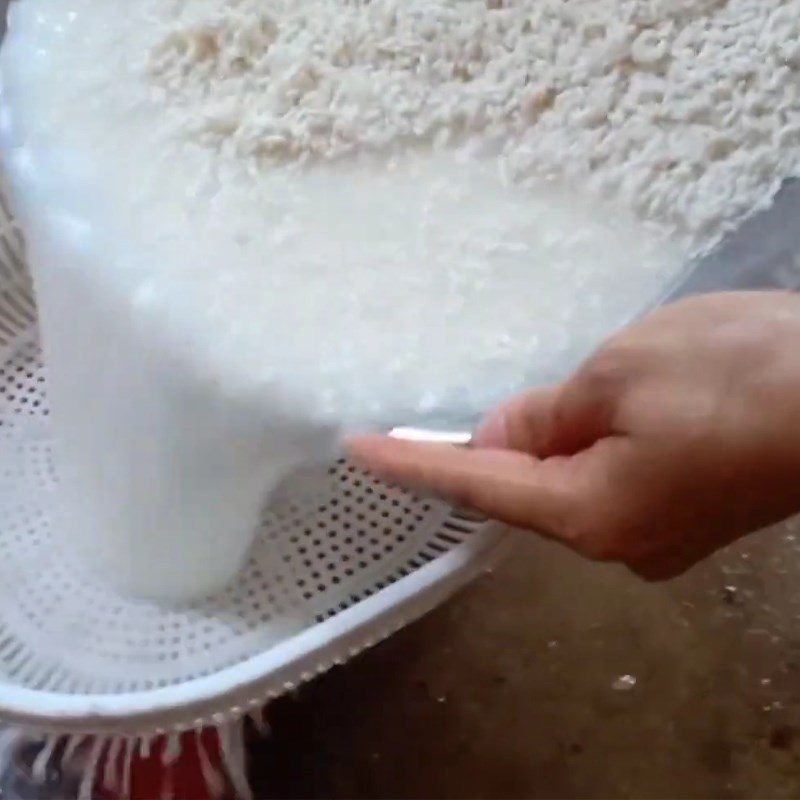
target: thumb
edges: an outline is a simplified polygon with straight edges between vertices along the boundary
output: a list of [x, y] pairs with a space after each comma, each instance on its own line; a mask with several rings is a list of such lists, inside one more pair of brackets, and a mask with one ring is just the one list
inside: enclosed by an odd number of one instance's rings
[[532, 528], [551, 537], [562, 538], [569, 527], [569, 516], [576, 507], [574, 471], [568, 468], [567, 459], [554, 458], [543, 461], [534, 456], [509, 450], [464, 448], [447, 445], [405, 441], [381, 436], [366, 436], [352, 439], [348, 445], [348, 454], [357, 463], [365, 467], [378, 477], [414, 490], [429, 492], [454, 504], [470, 507], [492, 518], [516, 527]]

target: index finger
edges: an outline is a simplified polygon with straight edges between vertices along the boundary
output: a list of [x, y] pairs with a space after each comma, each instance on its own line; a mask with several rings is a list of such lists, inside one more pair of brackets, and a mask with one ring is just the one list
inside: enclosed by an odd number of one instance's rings
[[564, 538], [569, 530], [569, 516], [577, 500], [566, 459], [552, 458], [545, 461], [524, 453], [499, 449], [479, 449], [456, 447], [451, 445], [404, 441], [381, 436], [366, 436], [352, 439], [348, 446], [348, 455], [378, 477], [412, 489], [430, 492], [456, 505], [468, 506], [492, 518], [516, 527], [530, 528], [555, 538]]

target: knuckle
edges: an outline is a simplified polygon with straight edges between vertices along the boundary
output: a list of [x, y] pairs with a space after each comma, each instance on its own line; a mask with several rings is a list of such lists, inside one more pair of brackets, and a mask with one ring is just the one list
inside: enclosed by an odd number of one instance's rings
[[613, 517], [597, 513], [590, 518], [574, 521], [569, 534], [569, 540], [573, 547], [580, 553], [591, 560], [603, 562], [625, 562], [629, 551], [626, 545], [627, 538], [623, 527]]
[[608, 544], [605, 531], [595, 521], [578, 521], [572, 523], [566, 532], [566, 541], [572, 548], [581, 554], [593, 560], [603, 560], [608, 548]]
[[615, 342], [612, 340], [586, 361], [579, 372], [579, 377], [588, 388], [598, 394], [604, 395], [615, 394], [623, 387], [630, 377], [633, 369], [634, 355], [629, 347]]
[[473, 476], [467, 476], [443, 487], [441, 493], [451, 505], [473, 509], [484, 512], [488, 509], [491, 498], [485, 481]]

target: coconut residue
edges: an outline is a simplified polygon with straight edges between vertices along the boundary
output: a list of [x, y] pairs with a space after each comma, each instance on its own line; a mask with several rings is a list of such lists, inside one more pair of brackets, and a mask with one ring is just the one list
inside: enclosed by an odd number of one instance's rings
[[772, 196], [780, 179], [797, 171], [800, 139], [800, 102], [797, 88], [800, 63], [800, 4], [794, 0], [417, 0], [229, 0], [165, 2], [155, 21], [163, 30], [148, 53], [146, 69], [172, 130], [233, 158], [250, 160], [263, 167], [294, 160], [327, 159], [421, 142], [448, 149], [466, 140], [499, 150], [506, 175], [514, 182], [553, 178], [623, 202], [642, 218], [654, 221], [694, 250], [706, 248]]
[[765, 0], [670, 2], [373, 0], [25, 0], [15, 10], [1, 68], [16, 148], [9, 163], [37, 282], [54, 409], [72, 473], [85, 549], [103, 555], [105, 572], [136, 592], [187, 597], [216, 587], [242, 559], [263, 497], [294, 465], [333, 457], [342, 431], [404, 423], [439, 414], [466, 420], [525, 384], [558, 379], [607, 334], [655, 300], [687, 261], [768, 200], [799, 161], [796, 41], [800, 3]]

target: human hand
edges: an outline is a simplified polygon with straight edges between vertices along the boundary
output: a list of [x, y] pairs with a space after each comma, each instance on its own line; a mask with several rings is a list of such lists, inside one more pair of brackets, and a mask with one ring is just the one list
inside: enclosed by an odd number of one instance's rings
[[434, 494], [514, 526], [533, 530], [558, 540], [591, 559], [620, 561], [648, 580], [672, 577], [736, 538], [800, 511], [800, 295], [774, 292], [743, 292], [699, 296], [665, 307], [612, 337], [562, 385], [523, 393], [489, 414], [468, 448], [402, 441], [378, 436], [358, 437], [349, 442], [350, 457], [384, 479]]

